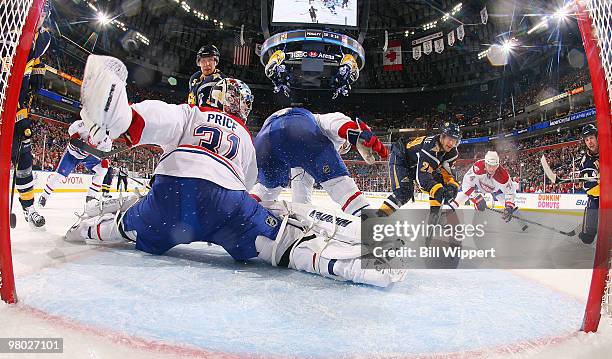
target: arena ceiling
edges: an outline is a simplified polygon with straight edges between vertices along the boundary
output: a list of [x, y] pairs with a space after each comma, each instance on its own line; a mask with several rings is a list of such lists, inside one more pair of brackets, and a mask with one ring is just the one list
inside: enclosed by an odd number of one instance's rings
[[[566, 25], [562, 33], [553, 29], [527, 34], [545, 16], [553, 14], [564, 1], [533, 0], [529, 1], [441, 0], [426, 1], [390, 0], [362, 0], [359, 5], [360, 29], [339, 30], [355, 37], [363, 30], [366, 34], [364, 45], [368, 58], [358, 86], [392, 87], [439, 86], [451, 83], [458, 84], [479, 81], [482, 73], [499, 71], [477, 56], [492, 44], [501, 43], [513, 37], [524, 39], [517, 51], [525, 54], [518, 57], [515, 66], [520, 69], [529, 68], [533, 61], [542, 61], [542, 54], [547, 51], [558, 52], [581, 45], [575, 23]], [[88, 50], [115, 55], [129, 61], [149, 66], [168, 75], [187, 77], [195, 70], [194, 59], [197, 48], [206, 43], [215, 43], [221, 48], [222, 56], [221, 67], [232, 65], [233, 46], [239, 34], [250, 44], [262, 43], [264, 39], [261, 22], [262, 4], [270, 10], [273, 0], [229, 0], [225, 1], [207, 0], [50, 0], [54, 9], [53, 29], [56, 35], [64, 37]], [[433, 54], [417, 61], [412, 58], [411, 41], [438, 31], [450, 32], [462, 23], [465, 27], [465, 40], [439, 54]], [[404, 71], [387, 79], [382, 72], [382, 57], [385, 38], [401, 40], [404, 59]], [[488, 13], [487, 25], [481, 23], [480, 12], [486, 5]], [[262, 71], [262, 67], [254, 57], [249, 72]], [[256, 83], [267, 83], [265, 77], [259, 76], [247, 80]], [[444, 19], [460, 3], [460, 11]], [[424, 26], [437, 21], [436, 28]], [[271, 27], [272, 33], [284, 28]]]

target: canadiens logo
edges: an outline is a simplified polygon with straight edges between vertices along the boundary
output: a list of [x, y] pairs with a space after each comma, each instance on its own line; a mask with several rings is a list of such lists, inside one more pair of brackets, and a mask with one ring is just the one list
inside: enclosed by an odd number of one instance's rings
[[277, 219], [271, 216], [267, 216], [266, 220], [266, 224], [271, 227], [273, 228], [277, 226], [278, 222]]

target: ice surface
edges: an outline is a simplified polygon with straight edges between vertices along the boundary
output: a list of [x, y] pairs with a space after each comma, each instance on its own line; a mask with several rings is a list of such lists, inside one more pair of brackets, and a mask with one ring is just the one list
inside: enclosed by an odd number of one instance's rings
[[[272, 268], [261, 262], [237, 263], [218, 247], [199, 244], [178, 247], [164, 256], [153, 256], [132, 250], [129, 245], [105, 248], [66, 243], [60, 238], [76, 218], [71, 213], [80, 209], [85, 194], [56, 193], [42, 213], [48, 218], [46, 232], [34, 232], [19, 218], [18, 227], [12, 231], [14, 257], [19, 304], [15, 306], [0, 305], [0, 336], [65, 336], [66, 357], [117, 357], [107, 353], [125, 353], [131, 357], [200, 356], [266, 356], [315, 357], [436, 355], [443, 353], [483, 357], [515, 355], [530, 357], [604, 358], [612, 347], [612, 335], [606, 326], [596, 335], [577, 334], [584, 308], [589, 271], [412, 270], [406, 281], [384, 290], [362, 285], [347, 284], [287, 269]], [[320, 205], [332, 206], [330, 199], [316, 198]]]

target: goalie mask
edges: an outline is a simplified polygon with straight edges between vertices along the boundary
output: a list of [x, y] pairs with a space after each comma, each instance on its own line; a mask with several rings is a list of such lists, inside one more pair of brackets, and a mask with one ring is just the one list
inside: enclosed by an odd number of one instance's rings
[[236, 116], [246, 121], [249, 114], [252, 108], [253, 96], [248, 86], [243, 82], [237, 79], [229, 78], [221, 80], [213, 86], [207, 102], [209, 106], [219, 109], [225, 112]]

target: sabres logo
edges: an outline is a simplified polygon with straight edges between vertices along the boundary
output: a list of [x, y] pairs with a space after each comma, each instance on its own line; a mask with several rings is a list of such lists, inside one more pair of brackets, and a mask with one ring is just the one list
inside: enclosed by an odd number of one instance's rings
[[324, 165], [323, 168], [323, 173], [328, 174], [331, 172], [330, 166], [328, 165]]

